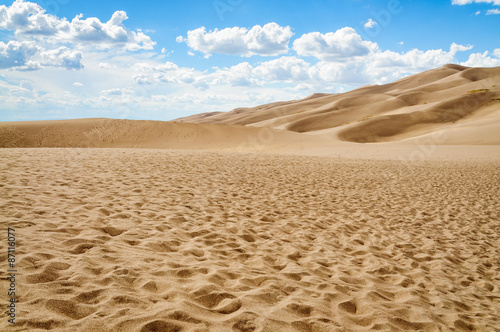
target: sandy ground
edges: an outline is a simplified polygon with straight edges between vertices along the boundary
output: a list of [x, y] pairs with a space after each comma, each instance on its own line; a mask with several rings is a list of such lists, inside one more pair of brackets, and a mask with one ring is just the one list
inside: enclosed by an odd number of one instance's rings
[[[15, 228], [17, 236], [17, 307], [16, 326], [10, 326], [5, 315], [0, 318], [0, 330], [31, 331], [362, 331], [374, 330], [389, 331], [500, 331], [500, 170], [498, 160], [464, 159], [449, 152], [449, 157], [407, 164], [396, 160], [364, 160], [327, 157], [136, 149], [0, 149], [0, 213], [3, 233], [7, 226]], [[0, 257], [3, 276], [6, 268], [6, 234], [1, 234]], [[0, 301], [7, 304], [8, 282], [1, 278]]]

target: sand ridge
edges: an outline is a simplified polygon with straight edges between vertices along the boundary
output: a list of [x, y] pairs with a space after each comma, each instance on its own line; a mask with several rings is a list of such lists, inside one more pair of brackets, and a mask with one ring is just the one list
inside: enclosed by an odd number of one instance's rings
[[[19, 284], [19, 313], [15, 331], [332, 331], [448, 331], [494, 331], [500, 326], [499, 193], [500, 174], [497, 162], [451, 160], [447, 162], [429, 161], [402, 166], [399, 161], [342, 159], [327, 157], [136, 149], [1, 149], [0, 162], [2, 220], [18, 230]], [[2, 278], [0, 295], [5, 303], [7, 281]], [[2, 240], [0, 247], [2, 266], [5, 261], [5, 244]], [[7, 321], [1, 319], [0, 330], [7, 330]]]
[[[500, 131], [500, 67], [486, 68], [472, 68], [450, 64], [442, 67], [407, 77], [389, 84], [367, 86], [344, 93], [334, 94], [316, 94], [301, 100], [276, 103], [249, 108], [210, 114], [195, 115], [179, 119], [176, 121], [198, 123], [220, 123], [281, 129], [303, 133], [314, 133], [328, 130], [333, 134], [328, 137], [347, 141], [363, 143], [370, 142], [398, 141], [441, 130], [451, 132], [450, 138], [442, 144], [500, 144], [500, 135], [485, 135], [491, 138], [486, 141], [482, 140], [484, 130], [493, 133]], [[476, 120], [489, 116], [489, 121], [481, 122]]]

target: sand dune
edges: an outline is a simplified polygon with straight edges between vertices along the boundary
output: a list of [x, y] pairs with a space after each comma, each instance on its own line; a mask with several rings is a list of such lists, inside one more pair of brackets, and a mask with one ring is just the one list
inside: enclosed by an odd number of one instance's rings
[[[18, 318], [14, 329], [4, 319], [0, 320], [0, 330], [28, 331], [371, 331], [495, 331], [500, 325], [499, 210], [500, 174], [497, 162], [468, 162], [451, 159], [446, 163], [431, 161], [409, 165], [394, 161], [358, 160], [317, 157], [140, 149], [1, 149], [1, 215], [18, 232]], [[5, 304], [8, 282], [2, 278], [0, 296]], [[2, 268], [7, 258], [3, 240], [0, 245]]]
[[75, 120], [36, 121], [8, 122], [0, 122], [0, 147], [39, 147], [94, 148], [148, 148], [171, 149], [223, 150], [228, 149], [238, 151], [256, 152], [264, 148], [269, 151], [286, 146], [293, 147], [298, 150], [306, 143], [321, 146], [321, 138], [312, 139], [296, 133], [279, 130], [239, 126], [232, 126], [216, 124], [199, 124], [153, 121], [122, 120], [112, 119], [77, 119]]
[[[441, 144], [485, 144], [484, 140], [478, 140], [486, 126], [490, 127], [487, 131], [500, 130], [500, 67], [492, 68], [471, 68], [455, 65], [447, 65], [443, 67], [407, 77], [393, 83], [379, 86], [368, 86], [345, 93], [332, 95], [318, 94], [302, 100], [282, 103], [277, 103], [223, 113], [196, 115], [177, 120], [183, 122], [208, 123], [220, 123], [273, 128], [305, 133], [313, 133], [330, 129], [330, 138], [363, 143], [368, 142], [399, 141], [440, 130], [456, 132], [458, 128], [467, 127], [461, 139], [452, 133], [453, 138], [442, 140]], [[488, 140], [488, 144], [500, 144], [500, 134]], [[484, 124], [476, 119], [489, 115], [490, 122]], [[491, 129], [492, 121], [495, 127]]]

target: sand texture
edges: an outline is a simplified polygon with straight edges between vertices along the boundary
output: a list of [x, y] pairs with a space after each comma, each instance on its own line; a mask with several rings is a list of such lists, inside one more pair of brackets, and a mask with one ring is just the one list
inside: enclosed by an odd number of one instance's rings
[[[499, 331], [500, 325], [500, 170], [498, 161], [431, 160], [408, 164], [395, 160], [363, 160], [342, 158], [242, 153], [135, 149], [28, 149], [0, 149], [1, 228], [15, 227], [18, 239], [18, 310], [15, 328], [9, 327], [4, 315], [0, 321], [0, 330], [27, 331], [282, 331]], [[0, 248], [2, 274], [6, 265], [6, 242], [2, 240]], [[0, 299], [7, 304], [7, 280], [1, 278]]]

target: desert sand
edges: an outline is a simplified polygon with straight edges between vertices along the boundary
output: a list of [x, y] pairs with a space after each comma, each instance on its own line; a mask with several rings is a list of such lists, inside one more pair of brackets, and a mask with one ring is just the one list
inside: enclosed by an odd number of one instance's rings
[[4, 310], [0, 322], [0, 331], [240, 331], [500, 331], [500, 137], [499, 68], [481, 69], [449, 65], [387, 85], [366, 87], [340, 95], [317, 94], [300, 101], [283, 102], [224, 113], [204, 114], [172, 122], [92, 119], [0, 123], [0, 221], [4, 234], [0, 243], [0, 302], [8, 303], [6, 227], [16, 229], [16, 282], [17, 308], [15, 325], [10, 324]]

